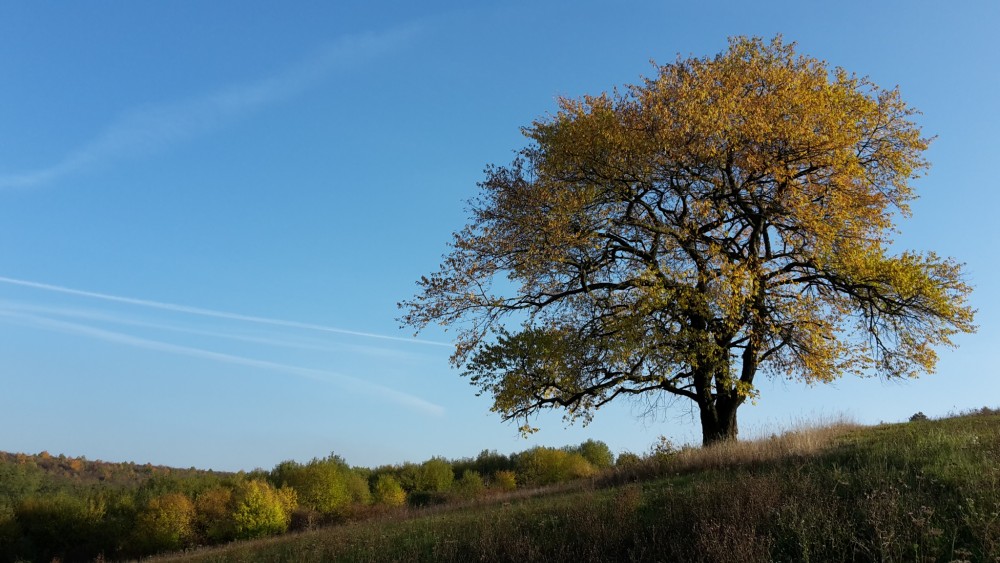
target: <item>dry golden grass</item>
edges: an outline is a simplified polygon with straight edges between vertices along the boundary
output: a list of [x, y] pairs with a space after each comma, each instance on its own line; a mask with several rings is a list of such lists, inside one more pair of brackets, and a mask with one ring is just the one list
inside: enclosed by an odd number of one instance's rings
[[746, 440], [721, 442], [707, 447], [684, 448], [672, 455], [660, 456], [659, 462], [664, 465], [664, 469], [676, 472], [688, 472], [736, 466], [755, 465], [778, 462], [792, 458], [813, 456], [830, 447], [836, 439], [862, 426], [845, 416], [830, 420], [823, 420], [800, 423], [795, 427], [778, 435]]

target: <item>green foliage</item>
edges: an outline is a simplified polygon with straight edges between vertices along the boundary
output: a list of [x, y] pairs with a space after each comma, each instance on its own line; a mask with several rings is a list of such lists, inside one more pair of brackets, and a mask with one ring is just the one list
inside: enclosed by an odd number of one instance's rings
[[676, 454], [678, 450], [676, 446], [669, 438], [661, 435], [651, 447], [649, 454], [651, 458], [665, 459]]
[[234, 490], [232, 502], [232, 518], [236, 537], [240, 539], [249, 539], [282, 533], [288, 529], [291, 512], [297, 506], [295, 490], [286, 488], [276, 489], [266, 481], [253, 479], [242, 482]]
[[222, 486], [204, 491], [196, 498], [195, 503], [196, 514], [195, 521], [198, 537], [207, 543], [216, 543], [234, 539], [236, 535], [235, 526], [232, 516], [231, 508], [233, 497], [232, 489]]
[[418, 473], [416, 485], [416, 490], [424, 492], [444, 492], [449, 491], [454, 480], [454, 473], [450, 464], [446, 459], [439, 457], [433, 457], [422, 464]]
[[622, 469], [634, 468], [641, 464], [642, 458], [636, 454], [631, 452], [621, 452], [616, 459], [616, 467]]
[[517, 487], [517, 481], [515, 472], [510, 470], [502, 470], [496, 472], [493, 476], [493, 482], [496, 487], [502, 491], [514, 491]]
[[571, 453], [565, 450], [543, 447], [537, 447], [521, 453], [518, 457], [518, 472], [522, 477], [525, 483], [536, 485], [546, 485], [594, 475], [595, 468], [579, 453]]
[[185, 494], [174, 492], [152, 498], [138, 514], [133, 532], [135, 546], [140, 546], [143, 552], [157, 552], [169, 550], [175, 550], [188, 545], [195, 536], [196, 509], [194, 503]]
[[0, 506], [12, 506], [21, 500], [38, 492], [43, 482], [43, 471], [32, 461], [27, 458], [19, 462], [15, 461], [0, 463]]
[[325, 515], [338, 517], [346, 514], [352, 502], [366, 503], [368, 492], [367, 481], [354, 473], [340, 457], [332, 456], [324, 459], [314, 459], [305, 466], [289, 460], [275, 467], [270, 474], [270, 481], [276, 485], [292, 487], [297, 493], [299, 503], [303, 506], [317, 511]]
[[483, 475], [490, 475], [502, 470], [513, 470], [515, 466], [514, 462], [510, 456], [502, 454], [492, 450], [483, 450], [476, 458], [476, 469]]
[[17, 561], [17, 548], [16, 544], [22, 539], [23, 535], [22, 531], [18, 523], [13, 507], [4, 505], [0, 507], [0, 560], [7, 561]]
[[351, 505], [364, 506], [372, 503], [372, 497], [367, 478], [360, 472], [352, 468], [344, 477]]
[[454, 490], [461, 498], [468, 499], [472, 499], [478, 497], [486, 489], [482, 477], [478, 472], [470, 470], [465, 470], [460, 477], [454, 484]]
[[392, 475], [386, 474], [381, 474], [376, 479], [374, 484], [373, 497], [376, 504], [393, 507], [403, 506], [406, 502], [406, 494], [399, 482]]
[[411, 492], [417, 490], [419, 486], [421, 471], [421, 466], [411, 462], [407, 462], [398, 467], [395, 473], [401, 485], [407, 492]]
[[589, 439], [576, 447], [567, 449], [572, 453], [578, 453], [592, 465], [595, 469], [604, 469], [612, 467], [615, 461], [615, 457], [605, 442]]
[[[0, 502], [3, 496], [2, 491], [9, 486], [20, 486], [18, 476], [8, 482], [6, 477], [17, 475], [18, 471], [12, 471], [11, 467], [21, 467], [20, 471], [31, 473], [30, 482], [37, 486], [37, 490], [43, 489], [48, 492], [69, 491], [94, 485], [134, 488], [142, 485], [152, 478], [163, 477], [183, 478], [183, 482], [194, 487], [203, 480], [218, 482], [229, 474], [195, 469], [184, 469], [127, 462], [106, 462], [98, 460], [88, 460], [84, 457], [53, 456], [45, 452], [32, 455], [28, 454], [0, 452], [0, 482]], [[157, 490], [154, 495], [173, 491], [168, 490]]]
[[64, 494], [51, 496], [37, 496], [24, 499], [16, 506], [15, 513], [18, 526], [27, 544], [24, 550], [30, 558], [49, 560], [56, 558], [77, 559], [85, 558], [96, 552], [96, 545], [102, 537], [101, 522], [105, 515], [106, 505], [96, 498], [74, 497]]

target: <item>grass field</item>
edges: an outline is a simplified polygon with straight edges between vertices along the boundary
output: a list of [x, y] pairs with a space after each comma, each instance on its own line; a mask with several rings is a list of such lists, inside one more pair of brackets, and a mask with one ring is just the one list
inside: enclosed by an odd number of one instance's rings
[[800, 429], [780, 436], [704, 449], [685, 450], [569, 486], [483, 500], [475, 504], [385, 513], [368, 520], [325, 529], [165, 557], [156, 561], [654, 561], [1000, 561], [1000, 414], [986, 409], [982, 412], [947, 419], [861, 428], [843, 423]]

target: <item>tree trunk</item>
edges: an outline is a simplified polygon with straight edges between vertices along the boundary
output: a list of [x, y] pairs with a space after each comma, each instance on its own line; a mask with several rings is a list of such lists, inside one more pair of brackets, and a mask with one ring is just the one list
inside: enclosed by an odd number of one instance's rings
[[707, 446], [718, 442], [737, 439], [738, 432], [737, 417], [737, 409], [742, 401], [723, 397], [717, 397], [714, 403], [699, 405], [701, 418], [703, 438], [703, 446]]

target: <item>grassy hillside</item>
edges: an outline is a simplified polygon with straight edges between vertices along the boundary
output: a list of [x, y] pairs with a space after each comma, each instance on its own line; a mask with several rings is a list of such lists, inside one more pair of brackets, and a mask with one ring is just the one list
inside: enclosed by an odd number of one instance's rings
[[941, 420], [858, 428], [843, 424], [804, 430], [762, 440], [660, 455], [576, 485], [478, 501], [474, 504], [421, 511], [396, 511], [372, 520], [164, 558], [160, 561], [541, 561], [564, 560], [589, 561], [996, 561], [1000, 556], [1000, 415], [984, 408], [984, 412]]

